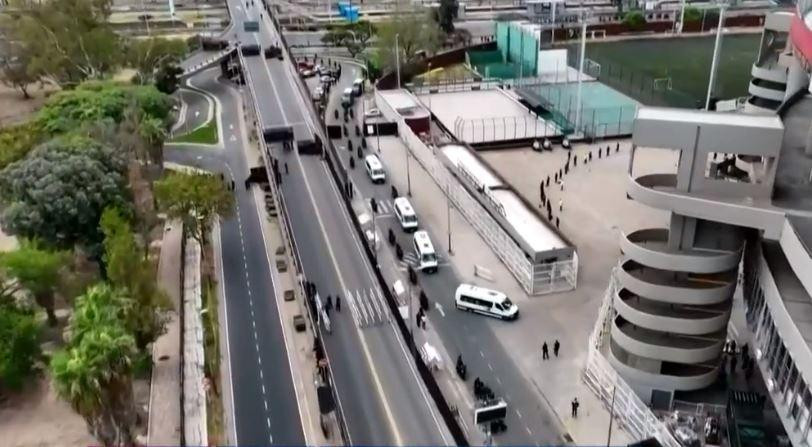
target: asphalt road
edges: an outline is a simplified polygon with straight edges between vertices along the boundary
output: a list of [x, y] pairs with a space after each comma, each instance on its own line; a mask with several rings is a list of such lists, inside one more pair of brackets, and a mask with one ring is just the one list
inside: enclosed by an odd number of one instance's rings
[[[286, 349], [276, 302], [276, 292], [272, 279], [259, 222], [260, 217], [252, 194], [242, 187], [242, 181], [247, 175], [247, 167], [241, 138], [235, 138], [245, 132], [238, 119], [240, 108], [235, 97], [226, 86], [215, 79], [220, 70], [208, 70], [194, 77], [195, 84], [218, 97], [223, 110], [222, 121], [224, 140], [222, 149], [181, 145], [166, 146], [165, 160], [224, 174], [226, 178], [236, 178], [235, 198], [236, 206], [234, 216], [221, 220], [220, 231], [223, 267], [221, 288], [224, 293], [227, 318], [227, 338], [224, 342], [230, 359], [232, 378], [224, 378], [223, 387], [232, 388], [237, 445], [304, 445], [305, 441]], [[198, 95], [192, 99], [206, 101]], [[230, 394], [231, 388], [222, 391]]]
[[[419, 274], [419, 284], [433, 303], [438, 303], [445, 309], [444, 316], [434, 310], [427, 315], [431, 323], [437, 330], [451, 356], [461, 354], [468, 367], [469, 385], [475, 377], [479, 377], [508, 403], [507, 432], [495, 436], [496, 443], [503, 445], [559, 445], [563, 442], [561, 426], [552, 410], [529, 379], [523, 376], [493, 332], [496, 327], [510, 323], [455, 310], [454, 291], [464, 278], [446, 261], [450, 259], [447, 248], [445, 228], [428, 228], [420, 226], [429, 232], [442, 264], [435, 274]], [[356, 168], [349, 171], [361, 196], [367, 199], [374, 197], [378, 203], [385, 203], [389, 210], [388, 216], [376, 219], [379, 234], [385, 238], [391, 228], [400, 245], [411, 253], [412, 236], [403, 232], [391, 214], [392, 205], [391, 184], [373, 185], [357, 159]], [[344, 64], [338, 84], [332, 88], [328, 117], [333, 118], [332, 110], [338, 105], [340, 93], [345, 87], [349, 87], [358, 75], [352, 73], [358, 69], [350, 64]], [[360, 139], [353, 131], [356, 120], [349, 120], [350, 135], [355, 153], [360, 144]], [[364, 155], [374, 153], [375, 139], [370, 137], [368, 149], [364, 151]], [[386, 166], [388, 170], [405, 170], [404, 166]], [[347, 138], [342, 138], [340, 143], [334, 140], [339, 146], [346, 146]], [[391, 245], [383, 243], [380, 250], [389, 250]], [[411, 158], [412, 169], [418, 168], [417, 162]], [[356, 118], [362, 114], [360, 107], [356, 106]], [[346, 163], [350, 157], [348, 153], [342, 160]], [[396, 270], [399, 266], [390, 266], [389, 271]], [[419, 218], [421, 210], [416, 209]], [[399, 191], [402, 196], [407, 191]]]
[[[287, 171], [280, 189], [287, 204], [294, 236], [307, 279], [315, 283], [321, 295], [341, 295], [344, 299], [343, 313], [333, 312], [332, 331], [325, 338], [324, 342], [336, 386], [340, 408], [345, 418], [351, 443], [361, 445], [448, 445], [453, 441], [429, 398], [383, 303], [382, 294], [364, 257], [325, 163], [318, 156], [302, 156], [294, 152], [285, 153], [275, 146], [273, 152]], [[261, 127], [284, 124], [293, 126], [296, 139], [310, 138], [315, 128], [292, 79], [294, 71], [289, 61], [267, 60], [261, 57], [246, 57], [248, 80], [258, 96], [257, 103]], [[240, 25], [243, 20], [256, 18], [259, 13], [258, 6], [253, 7], [231, 0], [230, 4], [238, 41], [259, 43], [263, 48], [278, 40], [278, 36], [266, 16], [259, 33], [244, 33]], [[358, 327], [351, 315], [362, 308], [370, 321], [370, 326]], [[250, 232], [245, 238], [248, 245], [261, 246]]]

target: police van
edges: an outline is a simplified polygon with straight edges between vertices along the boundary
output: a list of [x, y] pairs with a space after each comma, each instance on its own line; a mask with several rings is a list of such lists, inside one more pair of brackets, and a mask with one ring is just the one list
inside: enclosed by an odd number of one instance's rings
[[407, 198], [403, 197], [399, 197], [394, 200], [394, 211], [402, 229], [407, 232], [415, 232], [418, 228], [418, 220], [415, 212]]
[[437, 271], [438, 265], [437, 256], [428, 234], [425, 230], [415, 231], [413, 238], [413, 244], [417, 260], [417, 264], [416, 269], [428, 273], [433, 273]]
[[367, 173], [373, 183], [384, 183], [386, 180], [386, 174], [382, 164], [379, 159], [376, 155], [369, 155], [365, 157], [365, 165]]
[[507, 320], [514, 320], [518, 318], [519, 314], [519, 309], [504, 293], [468, 284], [462, 284], [456, 289], [455, 298], [455, 304], [458, 309], [490, 316]]

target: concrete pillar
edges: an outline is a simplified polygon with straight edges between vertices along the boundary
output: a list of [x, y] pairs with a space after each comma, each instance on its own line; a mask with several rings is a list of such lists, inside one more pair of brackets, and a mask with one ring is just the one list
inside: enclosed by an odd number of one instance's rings
[[785, 94], [785, 100], [802, 89], [809, 88], [809, 77], [805, 70], [801, 66], [800, 62], [793, 59], [788, 69], [787, 86]]

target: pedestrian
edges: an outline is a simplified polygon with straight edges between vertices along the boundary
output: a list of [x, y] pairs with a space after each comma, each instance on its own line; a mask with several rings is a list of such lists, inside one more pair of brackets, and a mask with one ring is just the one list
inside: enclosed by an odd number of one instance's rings
[[560, 224], [559, 217], [556, 217], [555, 224], [556, 222], [556, 228], [558, 229], [560, 228]]
[[421, 326], [422, 312], [423, 312], [422, 309], [423, 308], [419, 309], [416, 315], [415, 320], [416, 325], [419, 327]]
[[578, 158], [577, 156], [573, 158], [573, 167], [577, 167]]
[[[563, 201], [561, 198], [558, 203], [559, 205], [559, 211], [562, 212], [563, 210]], [[563, 185], [563, 181], [562, 184]], [[563, 188], [563, 186], [561, 187]]]
[[[231, 184], [231, 190], [233, 191], [235, 188], [235, 183], [232, 179]], [[246, 180], [246, 190], [248, 186], [248, 183]]]
[[341, 312], [341, 300], [340, 295], [337, 295], [336, 298], [335, 303], [335, 307], [338, 312]]
[[569, 162], [567, 162], [564, 167], [564, 173], [567, 174], [568, 174], [569, 168]]
[[547, 203], [547, 209], [548, 213], [552, 214], [551, 213], [551, 206], [549, 200]]
[[572, 416], [573, 418], [577, 418], [577, 414], [579, 405], [580, 405], [576, 396], [571, 403], [572, 412]]
[[289, 174], [289, 171], [287, 162], [285, 162], [284, 165], [286, 175]]
[[548, 175], [546, 179], [546, 185], [544, 186], [549, 187], [550, 185], [550, 176]]
[[618, 141], [616, 144], [616, 153], [618, 153], [620, 148], [619, 143]]
[[592, 159], [592, 154], [591, 150], [588, 154], [588, 160], [591, 161]]
[[559, 340], [557, 339], [556, 339], [553, 346], [554, 355], [557, 357], [558, 357], [560, 346]]
[[736, 370], [737, 362], [738, 357], [734, 355], [730, 357], [730, 372], [731, 374], [735, 374]]
[[548, 347], [548, 346], [545, 340], [542, 346], [542, 360], [546, 360], [549, 358]]
[[325, 308], [329, 311], [332, 307], [332, 299], [330, 295], [327, 295], [326, 301], [325, 304]]
[[560, 191], [563, 191], [564, 189], [564, 183], [563, 178], [560, 183]]
[[555, 183], [558, 183], [559, 182], [559, 178], [558, 173], [555, 173], [554, 176]]
[[599, 148], [598, 153], [598, 158], [602, 158], [602, 154], [603, 150], [602, 148]]

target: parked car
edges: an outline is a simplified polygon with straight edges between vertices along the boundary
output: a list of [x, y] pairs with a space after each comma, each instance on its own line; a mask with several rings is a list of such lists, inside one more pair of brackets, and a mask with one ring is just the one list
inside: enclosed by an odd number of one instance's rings
[[312, 77], [316, 75], [316, 73], [314, 70], [306, 68], [299, 68], [299, 72], [302, 77], [307, 78]]
[[320, 82], [323, 84], [331, 84], [334, 82], [334, 78], [330, 76], [326, 75], [324, 75], [320, 77]]
[[382, 115], [379, 109], [376, 108], [372, 108], [368, 110], [367, 109], [364, 115], [366, 119], [367, 118], [379, 117]]

